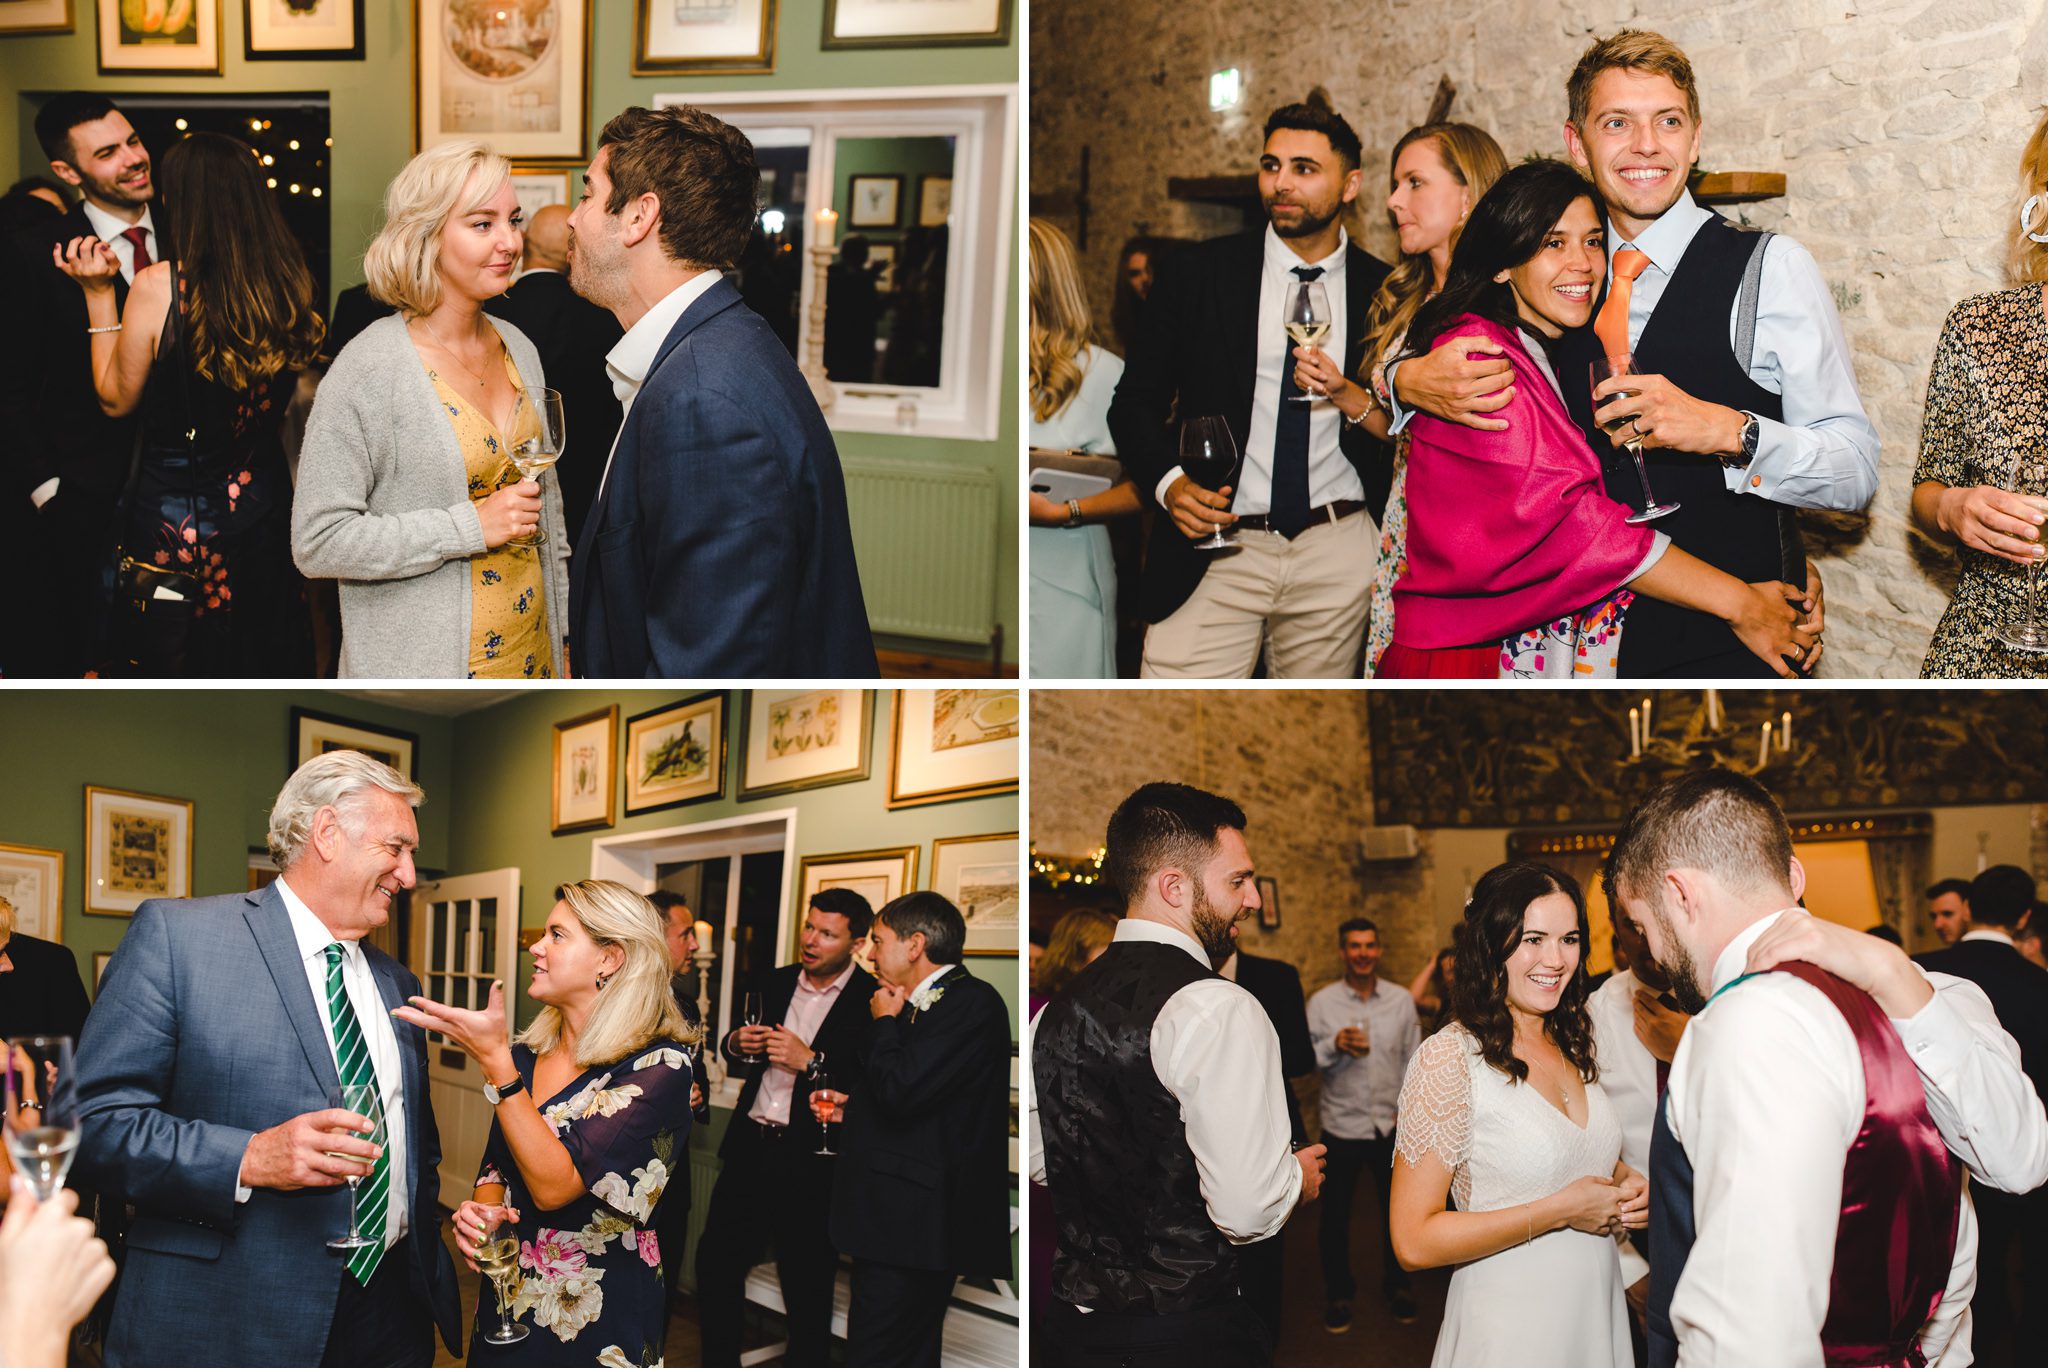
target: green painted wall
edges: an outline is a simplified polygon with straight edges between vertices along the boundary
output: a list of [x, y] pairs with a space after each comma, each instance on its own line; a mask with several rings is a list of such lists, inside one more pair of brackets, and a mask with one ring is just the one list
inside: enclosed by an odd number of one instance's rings
[[[242, 4], [220, 0], [224, 76], [100, 75], [97, 68], [97, 27], [91, 0], [76, 0], [77, 26], [69, 35], [0, 37], [0, 186], [47, 165], [33, 142], [32, 117], [46, 95], [76, 87], [121, 92], [328, 91], [334, 137], [332, 172], [333, 278], [336, 289], [361, 281], [361, 251], [380, 224], [383, 188], [413, 150], [413, 7], [409, 0], [361, 0], [365, 8], [366, 60], [358, 62], [244, 61]], [[1006, 46], [886, 49], [828, 52], [821, 49], [824, 0], [780, 0], [774, 74], [633, 77], [635, 0], [594, 0], [591, 52], [590, 140], [611, 113], [666, 93], [790, 90], [1017, 83], [1020, 61], [1015, 38]], [[922, 460], [951, 468], [977, 468], [995, 473], [1004, 492], [1000, 528], [1018, 528], [1016, 397], [1013, 389], [1004, 404], [995, 442], [862, 433], [837, 434], [842, 456]], [[1008, 665], [1019, 661], [1019, 570], [1012, 531], [999, 558], [998, 603]], [[1019, 281], [1013, 261], [1002, 328], [1005, 376], [1015, 377]], [[939, 652], [958, 648], [896, 642]]]

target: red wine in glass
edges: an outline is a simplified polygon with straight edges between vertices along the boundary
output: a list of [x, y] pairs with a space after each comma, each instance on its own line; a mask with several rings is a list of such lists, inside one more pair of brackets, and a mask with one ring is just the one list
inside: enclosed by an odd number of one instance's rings
[[[1179, 447], [1180, 464], [1184, 472], [1196, 486], [1214, 492], [1230, 487], [1233, 499], [1241, 465], [1241, 457], [1226, 420], [1216, 415], [1188, 419], [1182, 425]], [[1220, 525], [1216, 525], [1209, 537], [1192, 543], [1195, 549], [1221, 549], [1235, 545], [1234, 538]]]
[[[1602, 426], [1609, 439], [1623, 445], [1632, 457], [1643, 495], [1643, 508], [1627, 516], [1626, 521], [1631, 524], [1645, 523], [1678, 511], [1680, 503], [1659, 503], [1651, 490], [1641, 449], [1641, 438], [1634, 422], [1636, 415], [1622, 414]], [[1624, 353], [1595, 360], [1590, 365], [1591, 384], [1595, 389], [1608, 378], [1638, 374], [1631, 354]], [[1620, 391], [1594, 402], [1596, 409], [1617, 399], [1634, 397], [1633, 392]]]

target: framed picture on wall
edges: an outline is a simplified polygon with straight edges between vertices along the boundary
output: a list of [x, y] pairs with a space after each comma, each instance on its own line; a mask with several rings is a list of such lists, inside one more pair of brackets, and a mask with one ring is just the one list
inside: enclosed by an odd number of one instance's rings
[[575, 192], [584, 168], [582, 162], [552, 164], [515, 163], [512, 168], [511, 180], [518, 204], [528, 224], [542, 207], [557, 205], [573, 208], [576, 200]]
[[726, 764], [725, 729], [725, 694], [715, 691], [642, 713], [627, 719], [625, 769], [625, 812], [629, 816], [723, 796]]
[[1017, 791], [1019, 770], [1018, 748], [1020, 701], [1016, 689], [955, 689], [901, 690], [896, 693], [888, 807], [897, 808]]
[[1019, 952], [1020, 890], [1017, 831], [980, 836], [935, 839], [933, 847], [929, 888], [947, 898], [961, 911], [966, 927], [964, 953], [971, 955], [1015, 955]]
[[364, 56], [363, 0], [242, 0], [246, 61], [305, 60], [362, 60]]
[[826, 889], [845, 888], [860, 894], [875, 910], [916, 887], [919, 846], [801, 857], [799, 892], [794, 922], [801, 925], [801, 914], [815, 894]]
[[192, 801], [89, 785], [85, 786], [85, 841], [84, 908], [89, 913], [128, 916], [147, 899], [190, 897], [194, 805]]
[[96, 999], [100, 984], [106, 970], [111, 961], [112, 951], [101, 951], [93, 953], [93, 995]]
[[742, 706], [742, 763], [739, 798], [746, 800], [869, 778], [873, 698], [858, 688], [795, 691], [754, 690], [745, 694]]
[[1008, 43], [1010, 36], [1011, 0], [826, 0], [822, 46], [826, 50], [846, 48], [993, 45]]
[[874, 274], [875, 284], [878, 291], [886, 293], [895, 290], [895, 273], [898, 256], [898, 244], [893, 243], [870, 243], [868, 250], [868, 260], [871, 266], [879, 267]]
[[1273, 877], [1261, 876], [1255, 880], [1261, 903], [1259, 922], [1262, 930], [1278, 930], [1281, 926], [1281, 912], [1277, 889], [1277, 882]]
[[459, 138], [480, 138], [514, 161], [557, 158], [579, 160], [586, 155], [586, 111], [588, 90], [589, 8], [587, 0], [415, 0], [415, 147], [420, 150]]
[[899, 225], [904, 178], [901, 174], [885, 175], [855, 175], [850, 178], [849, 197], [851, 203], [847, 225], [852, 228], [892, 228]]
[[71, 33], [76, 29], [72, 0], [0, 0], [0, 34], [32, 34]]
[[413, 733], [377, 726], [294, 706], [290, 716], [291, 731], [288, 770], [294, 770], [315, 756], [336, 750], [354, 750], [380, 761], [417, 782], [418, 776], [418, 736]]
[[221, 74], [220, 0], [96, 0], [98, 27], [98, 66], [101, 74], [135, 73]]
[[0, 844], [0, 897], [13, 907], [15, 929], [23, 934], [58, 943], [62, 942], [62, 904], [64, 851], [23, 845]]
[[773, 73], [778, 0], [637, 0], [636, 41], [632, 70], [635, 75], [682, 73], [760, 74]]
[[918, 183], [918, 225], [925, 227], [943, 226], [949, 219], [953, 180], [952, 176], [926, 175], [920, 177]]
[[554, 724], [551, 828], [554, 835], [615, 825], [616, 816], [616, 760], [619, 710], [616, 704]]

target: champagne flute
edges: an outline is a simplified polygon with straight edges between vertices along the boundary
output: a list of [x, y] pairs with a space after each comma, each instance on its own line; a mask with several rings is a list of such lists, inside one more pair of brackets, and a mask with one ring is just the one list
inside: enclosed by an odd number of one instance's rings
[[[1181, 468], [1195, 485], [1212, 492], [1231, 486], [1233, 498], [1240, 465], [1240, 455], [1226, 420], [1216, 415], [1186, 419], [1181, 429], [1179, 451]], [[1191, 543], [1195, 549], [1213, 550], [1235, 546], [1235, 540], [1224, 527], [1216, 524], [1208, 538]]]
[[810, 1089], [808, 1100], [814, 1119], [819, 1123], [821, 1135], [820, 1146], [814, 1153], [821, 1156], [833, 1156], [837, 1153], [830, 1145], [830, 1126], [835, 1116], [835, 1106], [831, 1099], [824, 1095], [829, 1089], [829, 1081], [823, 1052], [819, 1052], [814, 1059], [810, 1075]]
[[4, 1132], [9, 1155], [40, 1201], [49, 1201], [62, 1187], [80, 1139], [72, 1040], [67, 1036], [22, 1036], [6, 1041], [4, 1053]]
[[[1325, 287], [1318, 281], [1302, 281], [1297, 290], [1291, 292], [1284, 321], [1285, 330], [1290, 339], [1299, 346], [1313, 348], [1320, 346], [1331, 329], [1331, 314]], [[1322, 391], [1309, 389], [1297, 379], [1297, 392], [1284, 396], [1284, 402], [1307, 404], [1318, 398], [1328, 398]]]
[[529, 1335], [529, 1329], [512, 1319], [510, 1302], [522, 1277], [520, 1265], [520, 1243], [514, 1226], [506, 1219], [504, 1207], [500, 1207], [477, 1245], [474, 1256], [478, 1269], [490, 1280], [495, 1290], [500, 1320], [499, 1328], [481, 1337], [486, 1342], [503, 1345], [519, 1342]]
[[[380, 1096], [375, 1084], [341, 1084], [328, 1090], [327, 1103], [330, 1108], [351, 1112], [368, 1120], [371, 1126], [369, 1132], [359, 1133], [382, 1148], [387, 1139], [385, 1115]], [[339, 1250], [357, 1249], [381, 1243], [383, 1231], [367, 1234], [361, 1230], [358, 1206], [359, 1188], [363, 1175], [351, 1175], [345, 1178], [350, 1190], [350, 1222], [348, 1234], [327, 1240], [327, 1248]], [[341, 1158], [356, 1163], [365, 1162], [360, 1155], [330, 1152], [330, 1157]]]
[[[520, 390], [510, 430], [514, 434], [509, 459], [525, 479], [536, 480], [559, 459], [565, 444], [565, 432], [561, 394], [554, 389], [535, 387]], [[512, 539], [509, 544], [531, 547], [543, 546], [548, 540], [544, 527], [537, 526], [530, 536]]]
[[[1645, 523], [1678, 511], [1680, 503], [1659, 503], [1650, 488], [1641, 447], [1641, 436], [1635, 425], [1635, 415], [1622, 415], [1602, 427], [1611, 440], [1619, 440], [1632, 456], [1643, 495], [1644, 508], [1627, 516], [1626, 521], [1631, 524]], [[1590, 368], [1591, 382], [1593, 387], [1612, 377], [1639, 374], [1631, 353], [1622, 353], [1592, 361]], [[1595, 402], [1595, 407], [1622, 397], [1634, 397], [1634, 391], [1620, 391]]]
[[[751, 1028], [762, 1025], [764, 1010], [763, 994], [757, 991], [750, 991], [745, 994], [743, 1008], [743, 1023]], [[762, 1052], [757, 1050], [746, 1052], [745, 1058], [751, 1061], [757, 1061], [764, 1057]]]
[[[2000, 631], [2000, 639], [2009, 649], [2026, 654], [2048, 654], [2048, 625], [2042, 621], [2040, 601], [2045, 559], [2037, 553], [2024, 566], [2026, 605], [2026, 617], [2023, 623], [2008, 622]], [[2010, 491], [2023, 496], [2048, 499], [2048, 452], [2036, 452], [2020, 459], [2015, 468]]]

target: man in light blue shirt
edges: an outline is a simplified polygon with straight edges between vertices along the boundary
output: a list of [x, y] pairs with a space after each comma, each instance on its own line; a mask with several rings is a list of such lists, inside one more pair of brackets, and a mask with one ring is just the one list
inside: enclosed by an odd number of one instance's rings
[[1416, 1309], [1406, 1274], [1393, 1254], [1386, 1215], [1395, 1143], [1396, 1104], [1409, 1061], [1421, 1041], [1413, 998], [1404, 988], [1381, 980], [1377, 971], [1382, 949], [1374, 922], [1354, 917], [1338, 927], [1338, 943], [1345, 967], [1344, 976], [1318, 990], [1307, 1002], [1309, 1030], [1322, 1076], [1321, 1107], [1322, 1137], [1328, 1153], [1319, 1239], [1326, 1292], [1325, 1330], [1344, 1334], [1351, 1326], [1350, 1303], [1357, 1289], [1350, 1262], [1350, 1213], [1361, 1172], [1370, 1170], [1381, 1201], [1382, 1286], [1392, 1315], [1403, 1324], [1415, 1321]]

